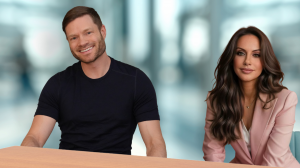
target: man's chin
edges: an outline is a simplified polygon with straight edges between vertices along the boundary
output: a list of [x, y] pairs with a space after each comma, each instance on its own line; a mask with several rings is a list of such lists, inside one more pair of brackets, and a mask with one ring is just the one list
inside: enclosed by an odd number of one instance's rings
[[87, 58], [81, 58], [77, 56], [75, 58], [81, 62], [87, 64], [89, 64], [95, 62], [98, 58], [99, 57]]
[[90, 60], [80, 59], [78, 60], [83, 63], [88, 64], [95, 62], [95, 59]]

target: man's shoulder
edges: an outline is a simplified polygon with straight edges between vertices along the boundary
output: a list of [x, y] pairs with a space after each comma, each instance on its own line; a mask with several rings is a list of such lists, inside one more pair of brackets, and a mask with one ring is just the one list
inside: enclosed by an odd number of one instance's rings
[[58, 73], [61, 77], [65, 79], [66, 78], [73, 76], [78, 72], [78, 67], [80, 62], [77, 62], [72, 65], [68, 67], [64, 70]]
[[68, 81], [70, 79], [77, 73], [77, 69], [79, 69], [77, 67], [79, 63], [77, 62], [70, 66], [65, 69], [65, 70], [58, 72], [51, 77], [48, 81], [48, 83], [55, 84], [59, 84], [64, 81]]
[[126, 75], [134, 77], [136, 77], [137, 73], [137, 71], [142, 71], [138, 69], [138, 68], [123, 62], [116, 60], [112, 58], [111, 57], [112, 61], [112, 65], [111, 70], [113, 70], [115, 72]]

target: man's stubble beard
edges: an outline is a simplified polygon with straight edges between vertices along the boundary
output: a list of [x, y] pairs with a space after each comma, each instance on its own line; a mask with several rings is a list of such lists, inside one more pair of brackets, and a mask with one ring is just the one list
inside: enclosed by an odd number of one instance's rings
[[99, 35], [101, 36], [101, 39], [98, 44], [97, 51], [95, 55], [93, 60], [89, 61], [85, 61], [82, 59], [71, 50], [72, 55], [78, 60], [84, 63], [88, 64], [94, 62], [104, 53], [106, 49], [106, 45], [104, 40], [102, 36], [103, 35]]

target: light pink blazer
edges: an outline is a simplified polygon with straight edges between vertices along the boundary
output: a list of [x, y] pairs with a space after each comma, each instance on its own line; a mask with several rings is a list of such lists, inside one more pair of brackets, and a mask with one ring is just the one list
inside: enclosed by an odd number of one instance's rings
[[[291, 152], [289, 146], [295, 120], [295, 109], [298, 101], [296, 93], [286, 89], [284, 89], [275, 95], [275, 99], [269, 103], [271, 103], [272, 107], [268, 109], [263, 109], [263, 103], [258, 99], [256, 102], [250, 134], [251, 155], [249, 152], [243, 137], [231, 143], [231, 145], [235, 151], [235, 157], [230, 163], [236, 163], [254, 165], [259, 165], [292, 168], [300, 168], [300, 165]], [[223, 162], [225, 158], [225, 150], [223, 142], [217, 141], [210, 132], [209, 130], [211, 123], [209, 120], [213, 118], [210, 103], [211, 102], [207, 101], [207, 106], [205, 130], [205, 136], [203, 144], [204, 160], [216, 162]], [[267, 94], [260, 94], [260, 96], [264, 102], [267, 98]], [[240, 122], [240, 130], [242, 130], [242, 126]], [[243, 136], [242, 132], [240, 136]]]

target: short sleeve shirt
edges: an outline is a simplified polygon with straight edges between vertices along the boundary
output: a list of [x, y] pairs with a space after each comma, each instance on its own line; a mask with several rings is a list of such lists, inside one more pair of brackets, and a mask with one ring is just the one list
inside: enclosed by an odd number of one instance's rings
[[159, 116], [155, 91], [151, 82], [147, 76], [139, 69], [111, 58], [111, 63], [108, 72], [102, 77], [98, 79], [90, 79], [84, 73], [81, 67], [81, 63], [78, 62], [50, 78], [44, 87], [40, 96], [38, 106], [35, 115], [43, 115], [51, 117], [57, 121], [62, 132], [61, 136], [60, 149], [64, 149], [88, 151], [123, 154], [131, 154], [131, 150], [132, 138], [138, 122], [150, 120], [159, 120]]

